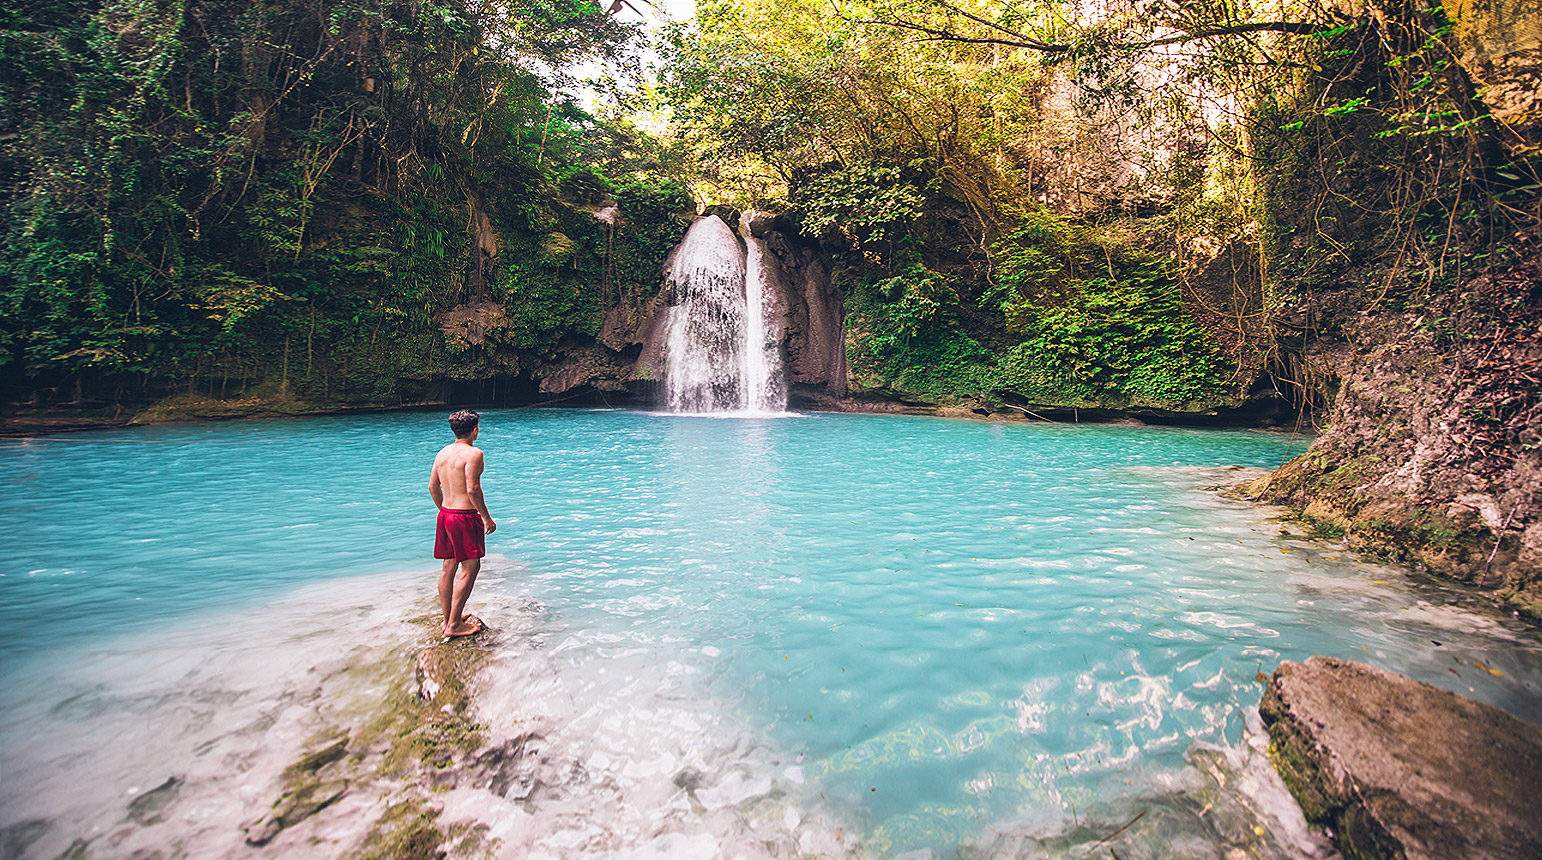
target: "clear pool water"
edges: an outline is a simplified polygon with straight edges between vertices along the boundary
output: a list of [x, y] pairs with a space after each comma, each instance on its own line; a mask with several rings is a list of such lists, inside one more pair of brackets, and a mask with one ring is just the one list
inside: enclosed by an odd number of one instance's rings
[[[1365, 660], [1542, 720], [1542, 649], [1501, 617], [1323, 546], [1286, 538], [1267, 510], [1222, 499], [1205, 488], [1240, 478], [1234, 467], [1277, 467], [1296, 438], [1257, 432], [830, 415], [715, 419], [618, 411], [528, 410], [483, 413], [487, 500], [500, 525], [473, 608], [495, 625], [518, 626], [544, 642], [495, 665], [490, 695], [502, 710], [541, 709], [591, 767], [615, 770], [638, 797], [672, 792], [681, 766], [726, 761], [713, 794], [729, 806], [789, 797], [788, 831], [813, 826], [812, 803], [869, 856], [1003, 856], [1075, 839], [1085, 816], [1115, 823], [1159, 793], [1181, 791], [1195, 748], [1238, 746], [1266, 675], [1282, 660], [1322, 654]], [[159, 780], [78, 750], [113, 728], [112, 708], [96, 708], [71, 732], [69, 702], [86, 690], [112, 690], [138, 664], [158, 691], [133, 719], [189, 720], [178, 685], [230, 686], [234, 702], [274, 695], [241, 674], [269, 672], [257, 651], [319, 640], [341, 650], [393, 635], [378, 619], [433, 612], [428, 462], [449, 436], [438, 413], [152, 427], [0, 444], [7, 493], [0, 500], [0, 649], [4, 662], [0, 825], [47, 819], [32, 850], [57, 852], [74, 825], [109, 829], [120, 810], [95, 810], [83, 800], [50, 818], [26, 784], [100, 781], [106, 798]], [[593, 844], [554, 837], [524, 842], [525, 856], [594, 856]], [[161, 754], [196, 761], [198, 744], [166, 732]], [[702, 857], [725, 851], [706, 825], [687, 847]], [[621, 802], [588, 809], [592, 819], [638, 814]], [[53, 735], [69, 737], [75, 753], [48, 752]], [[692, 705], [661, 723], [655, 719], [685, 697]], [[1157, 841], [1205, 839], [1203, 832], [1152, 836]], [[650, 738], [609, 743], [639, 725]], [[347, 588], [295, 598], [334, 580]]]

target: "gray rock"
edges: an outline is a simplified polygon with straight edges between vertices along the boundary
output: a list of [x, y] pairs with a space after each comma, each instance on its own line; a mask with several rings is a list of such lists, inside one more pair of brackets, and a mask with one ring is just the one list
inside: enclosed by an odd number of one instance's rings
[[1315, 656], [1304, 663], [1283, 662], [1270, 679], [1259, 711], [1269, 726], [1273, 763], [1310, 820], [1332, 828], [1346, 857], [1377, 858], [1542, 858], [1542, 817], [1536, 805], [1542, 793], [1542, 726], [1525, 722], [1502, 711], [1405, 676], [1360, 663]]
[[540, 786], [539, 771], [541, 755], [544, 749], [544, 741], [538, 733], [527, 732], [508, 739], [500, 744], [482, 749], [462, 766], [441, 773], [440, 783], [451, 787], [468, 785], [485, 788], [493, 794], [512, 800], [521, 801], [528, 800]]

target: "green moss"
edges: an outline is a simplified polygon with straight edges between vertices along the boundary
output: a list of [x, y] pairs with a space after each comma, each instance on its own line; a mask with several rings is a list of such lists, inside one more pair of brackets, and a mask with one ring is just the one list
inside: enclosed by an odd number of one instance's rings
[[396, 803], [388, 807], [370, 832], [349, 856], [351, 860], [438, 860], [440, 846], [447, 841], [446, 835], [437, 826], [438, 811], [418, 799]]
[[346, 755], [349, 738], [346, 732], [340, 735], [329, 735], [330, 740], [324, 739], [322, 745], [313, 752], [304, 754], [295, 762], [286, 768], [283, 774], [286, 781], [302, 779], [313, 776], [324, 767], [341, 759]]
[[1344, 537], [1346, 530], [1346, 526], [1340, 522], [1314, 517], [1304, 513], [1296, 515], [1302, 522], [1309, 526], [1310, 530], [1309, 537], [1316, 539], [1335, 540]]
[[1271, 726], [1271, 739], [1268, 749], [1270, 761], [1300, 806], [1307, 820], [1319, 824], [1332, 824], [1331, 818], [1335, 808], [1316, 783], [1320, 776], [1317, 765], [1300, 753], [1295, 743], [1284, 741], [1281, 736], [1286, 730]]
[[[354, 745], [381, 751], [378, 767], [381, 774], [390, 777], [405, 777], [425, 767], [437, 770], [447, 768], [479, 749], [486, 741], [486, 728], [469, 717], [470, 684], [486, 663], [489, 652], [470, 639], [460, 639], [435, 645], [419, 653], [419, 660], [431, 661], [435, 677], [443, 684], [433, 702], [424, 702], [406, 685], [388, 680], [377, 685], [386, 690], [384, 697], [373, 702], [363, 724], [355, 733]], [[433, 619], [425, 617], [423, 626], [433, 626]]]

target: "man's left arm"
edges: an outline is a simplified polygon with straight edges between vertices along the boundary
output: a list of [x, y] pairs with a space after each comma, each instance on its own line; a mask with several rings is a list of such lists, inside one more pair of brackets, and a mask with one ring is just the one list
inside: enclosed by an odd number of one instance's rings
[[490, 534], [496, 530], [497, 525], [490, 515], [486, 504], [481, 485], [480, 478], [484, 468], [484, 456], [479, 449], [467, 462], [465, 469], [465, 476], [467, 492], [475, 508], [483, 520], [485, 533]]

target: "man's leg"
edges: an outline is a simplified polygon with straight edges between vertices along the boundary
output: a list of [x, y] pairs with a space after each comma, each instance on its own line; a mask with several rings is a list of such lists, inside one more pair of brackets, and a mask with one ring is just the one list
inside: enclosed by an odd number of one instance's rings
[[481, 621], [473, 616], [463, 616], [463, 609], [473, 588], [480, 569], [481, 561], [478, 557], [460, 562], [460, 575], [454, 579], [452, 597], [448, 619], [446, 623], [446, 635], [456, 636], [473, 634], [482, 628]]
[[438, 593], [442, 610], [442, 628], [447, 632], [449, 628], [451, 612], [454, 576], [458, 563], [452, 558], [443, 560], [441, 576], [438, 581]]

